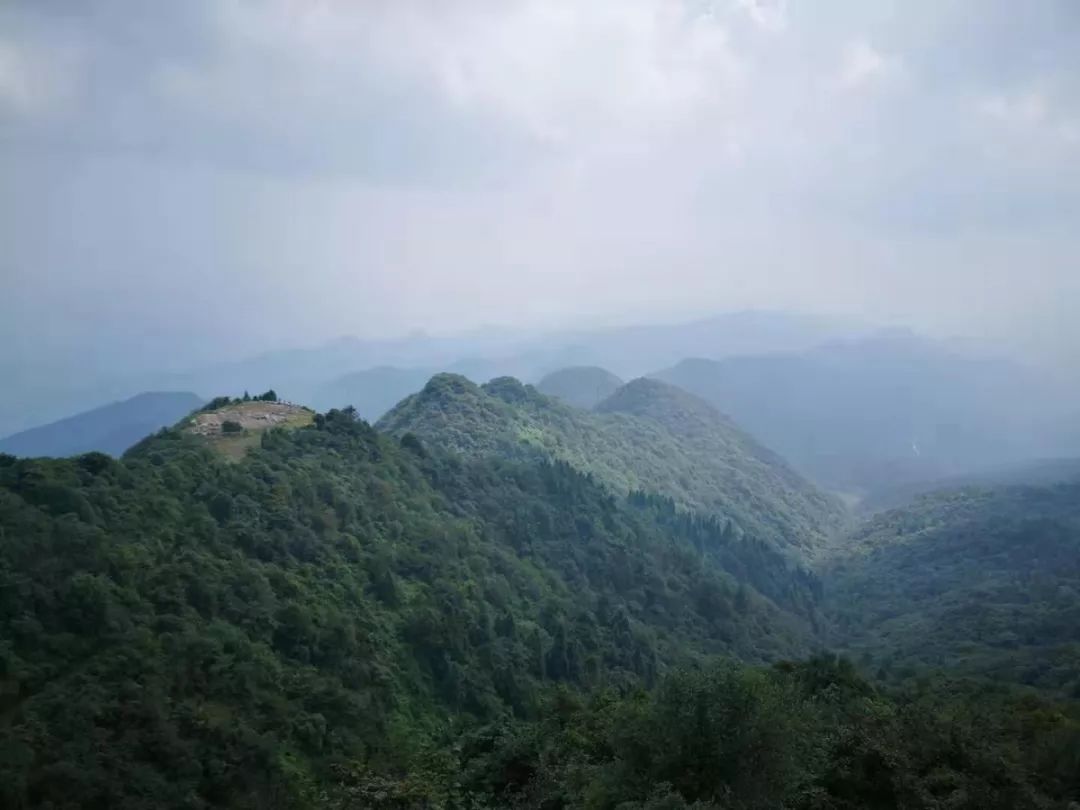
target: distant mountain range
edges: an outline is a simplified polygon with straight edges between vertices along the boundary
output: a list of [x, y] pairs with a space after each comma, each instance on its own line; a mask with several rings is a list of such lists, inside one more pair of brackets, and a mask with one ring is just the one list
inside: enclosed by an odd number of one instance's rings
[[759, 444], [702, 400], [657, 380], [637, 379], [622, 387], [591, 412], [569, 406], [511, 378], [499, 378], [479, 387], [460, 375], [435, 376], [420, 392], [407, 398], [377, 422], [377, 429], [399, 436], [412, 433], [424, 441], [471, 456], [560, 460], [591, 474], [616, 492], [647, 491], [672, 497], [678, 505], [730, 520], [738, 532], [793, 550], [805, 558], [813, 557], [828, 541], [843, 520], [842, 507], [788, 467], [782, 459]]
[[101, 381], [82, 391], [60, 374], [37, 394], [18, 390], [31, 378], [22, 372], [0, 411], [0, 426], [45, 421], [95, 403], [119, 399], [140, 390], [188, 390], [204, 397], [273, 388], [285, 398], [323, 410], [350, 405], [372, 423], [439, 372], [459, 373], [478, 383], [506, 375], [537, 384], [539, 390], [585, 410], [594, 407], [627, 377], [645, 373], [700, 396], [762, 444], [783, 456], [799, 471], [822, 486], [858, 498], [1039, 458], [1080, 454], [1076, 392], [1067, 392], [1032, 370], [1007, 360], [977, 356], [974, 347], [923, 339], [903, 331], [873, 332], [858, 324], [789, 313], [746, 312], [728, 314], [689, 323], [541, 334], [511, 330], [483, 331], [450, 339], [419, 334], [398, 340], [370, 341], [346, 338], [316, 348], [275, 352], [178, 374], [150, 374]]
[[1080, 481], [1080, 458], [1049, 458], [981, 470], [964, 475], [906, 483], [890, 488], [886, 487], [874, 492], [858, 504], [859, 512], [868, 515], [887, 510], [905, 507], [932, 492], [976, 488], [1001, 487], [1012, 485], [1048, 486]]
[[812, 478], [831, 488], [863, 494], [879, 488], [961, 474], [1031, 458], [1071, 453], [1061, 433], [1047, 432], [1068, 404], [1059, 388], [1033, 370], [1006, 360], [962, 354], [943, 344], [902, 332], [889, 332], [858, 340], [829, 343], [805, 352], [737, 357], [720, 360], [690, 359], [653, 376], [701, 396]]
[[336, 377], [318, 386], [313, 392], [311, 402], [319, 410], [352, 406], [362, 418], [374, 422], [407, 396], [420, 390], [430, 378], [439, 373], [457, 373], [479, 383], [485, 382], [499, 376], [532, 373], [532, 366], [522, 358], [501, 361], [477, 359], [456, 361], [444, 367], [407, 368], [384, 366], [357, 371]]
[[0, 440], [0, 452], [21, 456], [42, 456], [63, 457], [96, 451], [118, 456], [142, 439], [163, 427], [170, 426], [203, 404], [203, 400], [194, 394], [185, 392], [146, 392], [123, 401], [96, 408], [46, 425], [21, 432]]
[[604, 369], [594, 366], [578, 366], [559, 370], [544, 376], [535, 386], [540, 392], [580, 408], [591, 409], [612, 394], [624, 384], [620, 378]]
[[[189, 390], [207, 399], [225, 392], [274, 389], [289, 400], [326, 408], [344, 405], [349, 398], [366, 417], [374, 419], [437, 372], [461, 373], [480, 381], [507, 374], [532, 382], [561, 367], [599, 365], [627, 378], [673, 364], [686, 357], [720, 358], [743, 354], [807, 349], [829, 339], [866, 333], [866, 328], [846, 320], [786, 312], [735, 312], [684, 323], [541, 332], [505, 328], [480, 330], [456, 336], [435, 336], [419, 333], [396, 339], [371, 340], [345, 337], [315, 347], [273, 351], [249, 358], [193, 367], [184, 373], [130, 367], [122, 352], [111, 354], [108, 374], [98, 366], [62, 358], [46, 366], [24, 357], [17, 366], [0, 368], [6, 387], [0, 406], [0, 435], [24, 429], [146, 391]], [[411, 374], [416, 386], [403, 391], [400, 380]], [[390, 366], [397, 370], [397, 380], [385, 373]], [[349, 380], [357, 372], [374, 372]]]

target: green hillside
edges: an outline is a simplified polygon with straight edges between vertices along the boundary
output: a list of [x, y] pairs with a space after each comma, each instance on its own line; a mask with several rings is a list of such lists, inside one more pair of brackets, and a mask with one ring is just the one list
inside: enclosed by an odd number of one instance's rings
[[[429, 453], [411, 436], [400, 445], [344, 412], [330, 412], [302, 430], [270, 429], [247, 455], [231, 463], [195, 435], [174, 430], [144, 442], [120, 462], [97, 453], [68, 460], [0, 460], [0, 805], [65, 807], [178, 806], [286, 806], [347, 761], [369, 773], [394, 773], [471, 725], [505, 716], [534, 717], [545, 688], [560, 682], [582, 689], [652, 684], [670, 666], [712, 653], [765, 662], [810, 651], [816, 586], [764, 547], [735, 541], [719, 523], [679, 517], [671, 503], [643, 496], [625, 504], [567, 465], [463, 460]], [[753, 582], [776, 593], [784, 608], [759, 593]]]
[[379, 421], [377, 428], [398, 435], [411, 432], [436, 445], [473, 456], [560, 460], [591, 474], [616, 492], [647, 491], [671, 497], [680, 506], [731, 521], [736, 532], [811, 556], [819, 554], [844, 520], [841, 507], [791, 470], [780, 458], [760, 446], [710, 407], [685, 392], [655, 381], [637, 380], [622, 388], [591, 413], [563, 404], [511, 378], [500, 378], [480, 387], [457, 375], [436, 375], [421, 392], [406, 399]]
[[909, 506], [876, 516], [852, 536], [847, 552], [833, 560], [827, 572], [830, 610], [839, 640], [884, 676], [905, 677], [927, 669], [945, 669], [1035, 686], [1080, 697], [1080, 482], [1039, 487], [1014, 486], [941, 492], [922, 497]]
[[1071, 756], [1080, 738], [1073, 707], [944, 684], [917, 694], [884, 694], [829, 657], [759, 669], [734, 665], [731, 658], [762, 662], [803, 654], [812, 646], [819, 588], [806, 573], [792, 572], [768, 545], [733, 537], [726, 524], [678, 511], [672, 500], [639, 492], [624, 502], [567, 464], [446, 456], [409, 434], [397, 442], [339, 410], [298, 429], [268, 428], [248, 454], [229, 462], [198, 436], [177, 429], [152, 437], [118, 462], [98, 453], [65, 460], [0, 458], [0, 806], [16, 808], [490, 808], [522, 807], [667, 808], [1062, 808], [1080, 789]]

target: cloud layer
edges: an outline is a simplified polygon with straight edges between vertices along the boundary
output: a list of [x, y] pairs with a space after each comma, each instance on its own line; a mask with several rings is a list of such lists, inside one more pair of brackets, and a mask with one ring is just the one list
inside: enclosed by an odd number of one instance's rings
[[1049, 352], [1080, 344], [1071, 309], [1079, 302], [1080, 144], [1080, 12], [1071, 0], [1052, 0], [1022, 9], [1000, 0], [817, 3], [774, 0], [542, 0], [355, 3], [327, 0], [210, 0], [162, 5], [110, 0], [81, 4], [23, 0], [0, 8], [0, 224], [6, 341], [24, 358], [44, 344], [96, 346], [119, 353], [175, 351], [177, 363], [209, 353], [417, 328], [462, 329], [484, 322], [550, 324], [653, 318], [745, 307], [799, 308], [909, 321], [928, 329], [1002, 337]]

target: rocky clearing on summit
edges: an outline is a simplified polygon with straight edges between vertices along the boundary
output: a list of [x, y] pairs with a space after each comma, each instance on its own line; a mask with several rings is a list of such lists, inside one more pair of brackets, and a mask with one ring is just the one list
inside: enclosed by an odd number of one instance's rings
[[[296, 428], [312, 424], [313, 412], [301, 406], [279, 402], [252, 401], [231, 404], [218, 409], [194, 414], [184, 431], [205, 439], [229, 459], [238, 460], [259, 443], [261, 432], [274, 427]], [[242, 430], [235, 433], [225, 433], [223, 427], [226, 422], [237, 423]]]

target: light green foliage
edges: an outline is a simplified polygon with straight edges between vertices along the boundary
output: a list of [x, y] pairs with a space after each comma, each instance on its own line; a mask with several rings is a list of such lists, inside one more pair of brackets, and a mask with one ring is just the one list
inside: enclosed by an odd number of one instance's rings
[[731, 520], [739, 532], [812, 557], [820, 552], [843, 523], [842, 507], [792, 471], [779, 457], [757, 444], [709, 406], [686, 393], [657, 381], [635, 380], [598, 406], [596, 414], [567, 406], [511, 378], [500, 378], [480, 387], [456, 375], [436, 375], [421, 392], [406, 399], [379, 421], [378, 428], [399, 435], [409, 431], [434, 444], [473, 456], [496, 456], [521, 459], [558, 459], [592, 475], [618, 493], [640, 490], [671, 496], [679, 506]]

